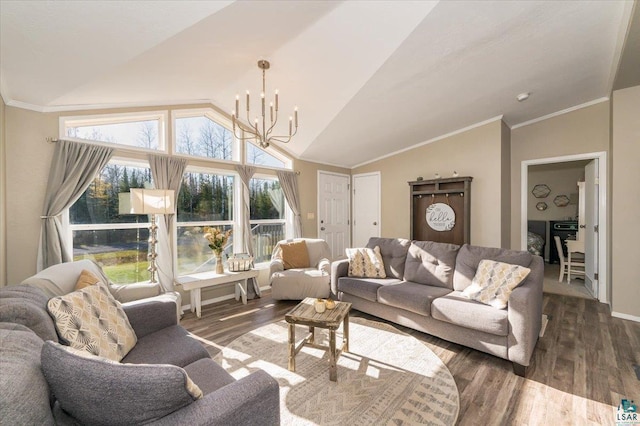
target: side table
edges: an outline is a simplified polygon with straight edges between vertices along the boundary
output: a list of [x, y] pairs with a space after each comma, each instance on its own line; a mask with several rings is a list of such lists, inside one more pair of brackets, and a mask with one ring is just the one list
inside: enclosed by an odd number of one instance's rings
[[190, 291], [190, 300], [191, 312], [195, 311], [198, 318], [201, 318], [201, 289], [222, 284], [236, 283], [235, 294], [236, 301], [242, 298], [242, 304], [247, 304], [247, 280], [258, 276], [258, 270], [252, 269], [248, 271], [234, 272], [225, 271], [223, 274], [218, 274], [213, 271], [190, 274], [181, 276], [176, 278], [176, 282], [181, 285], [185, 291]]
[[[288, 324], [288, 369], [295, 372], [295, 356], [305, 345], [329, 351], [330, 362], [329, 375], [329, 380], [337, 382], [337, 360], [341, 353], [349, 351], [349, 314], [352, 304], [347, 302], [336, 302], [336, 306], [330, 310], [326, 310], [322, 313], [316, 313], [314, 306], [315, 298], [305, 298], [304, 300], [285, 315], [285, 319]], [[315, 327], [324, 328], [329, 329], [329, 346], [319, 345], [315, 343]], [[295, 336], [295, 328], [296, 324], [305, 325], [309, 327], [309, 334], [296, 347]], [[343, 340], [341, 349], [336, 349], [336, 331], [342, 322], [343, 326]]]

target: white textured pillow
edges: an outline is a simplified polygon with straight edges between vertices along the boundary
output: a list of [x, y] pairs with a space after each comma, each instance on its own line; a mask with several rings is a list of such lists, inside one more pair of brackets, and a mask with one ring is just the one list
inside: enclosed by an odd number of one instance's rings
[[104, 283], [99, 282], [94, 285], [89, 286], [77, 291], [50, 299], [47, 305], [47, 309], [53, 317], [58, 334], [73, 348], [83, 350], [95, 355], [119, 362], [135, 345], [138, 340], [120, 303], [115, 300]]
[[510, 294], [530, 273], [530, 269], [522, 266], [488, 260], [480, 260], [478, 268], [470, 286], [463, 291], [463, 295], [468, 298], [494, 307], [498, 309], [502, 309], [506, 308]]
[[379, 246], [374, 247], [374, 249], [366, 248], [350, 248], [346, 249], [346, 253], [349, 259], [349, 263], [348, 276], [355, 277], [378, 278], [386, 278], [386, 275], [382, 258]]

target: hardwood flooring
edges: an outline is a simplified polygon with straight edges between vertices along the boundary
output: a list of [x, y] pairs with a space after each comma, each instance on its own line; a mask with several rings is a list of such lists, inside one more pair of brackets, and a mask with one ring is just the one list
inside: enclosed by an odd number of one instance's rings
[[[455, 379], [460, 395], [458, 425], [614, 425], [616, 407], [623, 398], [635, 400], [640, 406], [640, 382], [634, 372], [633, 365], [640, 365], [640, 324], [610, 316], [607, 306], [597, 301], [545, 293], [543, 311], [550, 319], [544, 335], [538, 342], [526, 378], [515, 376], [508, 361], [394, 324], [398, 328], [422, 341], [443, 360]], [[212, 356], [242, 334], [266, 324], [283, 320], [285, 313], [298, 303], [294, 301], [274, 301], [268, 292], [261, 298], [248, 301], [247, 305], [231, 300], [205, 306], [200, 320], [191, 312], [186, 313], [181, 323], [204, 343]], [[353, 310], [351, 315], [385, 321]]]

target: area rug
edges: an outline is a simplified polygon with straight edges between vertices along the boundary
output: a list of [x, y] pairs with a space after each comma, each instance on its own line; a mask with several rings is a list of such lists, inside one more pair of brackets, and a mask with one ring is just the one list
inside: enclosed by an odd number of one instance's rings
[[[238, 380], [259, 369], [265, 370], [280, 383], [281, 419], [283, 425], [414, 425], [419, 424], [454, 425], [459, 411], [459, 395], [454, 379], [445, 365], [425, 344], [387, 324], [359, 318], [350, 318], [350, 353], [343, 353], [338, 360], [338, 382], [329, 381], [329, 356], [324, 350], [305, 347], [296, 355], [296, 372], [287, 370], [287, 324], [283, 321], [264, 326], [242, 336], [223, 349], [214, 359]], [[316, 343], [327, 344], [328, 334], [326, 330], [316, 329]], [[295, 331], [298, 341], [307, 335], [308, 327], [297, 326]], [[339, 329], [337, 342], [342, 342], [342, 330]]]

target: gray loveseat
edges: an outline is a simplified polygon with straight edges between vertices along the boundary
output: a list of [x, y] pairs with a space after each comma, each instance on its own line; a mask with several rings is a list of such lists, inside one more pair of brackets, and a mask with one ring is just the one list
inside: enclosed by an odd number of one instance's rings
[[[177, 323], [175, 300], [160, 298], [123, 303], [123, 308], [138, 340], [134, 348], [118, 363], [72, 357], [53, 343], [59, 341], [53, 321], [47, 312], [46, 305], [50, 297], [41, 289], [27, 284], [0, 288], [0, 417], [2, 425], [35, 424], [90, 424], [227, 425], [280, 424], [278, 382], [262, 370], [237, 381], [211, 359], [206, 349]], [[203, 395], [200, 399], [191, 398], [185, 391], [188, 383], [186, 374], [199, 387]]]
[[[515, 373], [524, 376], [539, 335], [542, 315], [543, 261], [540, 257], [521, 251], [465, 245], [461, 246], [427, 241], [412, 241], [404, 239], [370, 238], [367, 248], [380, 247], [387, 278], [357, 278], [348, 276], [348, 259], [332, 262], [332, 291], [340, 300], [352, 303], [354, 309], [469, 347], [512, 361]], [[531, 269], [529, 275], [511, 294], [506, 309], [499, 309], [465, 298], [461, 293], [471, 282], [482, 259], [486, 259], [523, 266]]]

